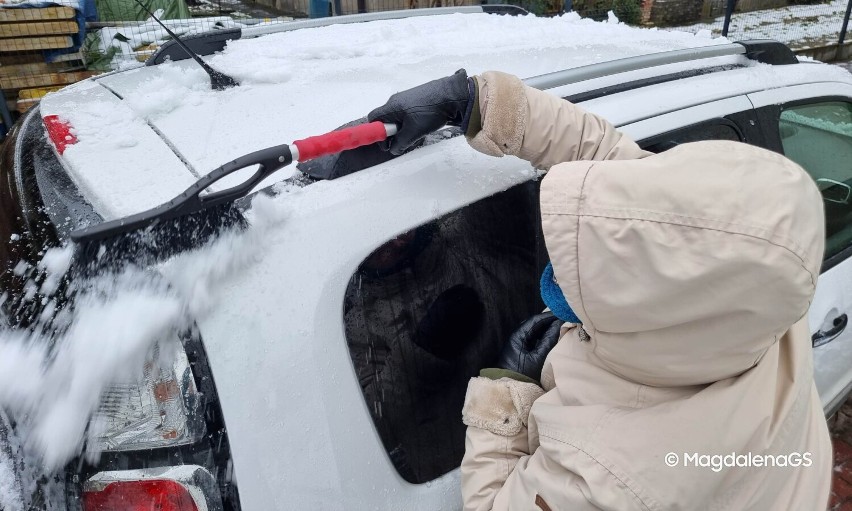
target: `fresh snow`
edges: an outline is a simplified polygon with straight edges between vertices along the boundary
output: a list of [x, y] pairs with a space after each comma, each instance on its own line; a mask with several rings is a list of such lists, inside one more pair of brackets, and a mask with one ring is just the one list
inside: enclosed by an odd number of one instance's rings
[[[192, 61], [185, 60], [103, 77], [99, 81], [125, 98], [120, 110], [113, 105], [97, 109], [98, 115], [83, 116], [65, 105], [53, 107], [58, 95], [44, 99], [42, 110], [73, 117], [71, 124], [77, 129], [79, 142], [66, 150], [73, 175], [98, 191], [94, 196], [110, 211], [140, 211], [160, 204], [166, 191], [174, 195], [185, 189], [185, 182], [170, 188], [165, 177], [145, 178], [170, 172], [182, 180], [187, 167], [158, 154], [157, 161], [124, 157], [125, 164], [119, 168], [116, 161], [129, 154], [117, 146], [120, 139], [128, 138], [124, 129], [112, 129], [100, 113], [115, 109], [115, 116], [133, 114], [164, 134], [195, 175], [203, 175], [226, 162], [250, 152], [324, 132], [361, 117], [385, 102], [392, 93], [465, 68], [470, 75], [493, 69], [527, 77], [608, 60], [675, 49], [726, 43], [725, 39], [710, 39], [708, 34], [698, 35], [629, 27], [614, 21], [599, 23], [570, 14], [554, 18], [495, 16], [483, 14], [460, 14], [338, 25], [273, 34], [231, 41], [223, 52], [208, 59], [211, 66], [240, 80], [240, 87], [223, 91], [211, 91], [207, 75]], [[147, 193], [139, 193], [134, 175], [158, 185]], [[222, 182], [221, 189], [245, 178], [247, 172]], [[115, 158], [104, 153], [104, 144], [115, 148]], [[292, 175], [292, 169], [278, 173], [277, 181]], [[138, 151], [155, 150], [151, 145], [139, 143]], [[96, 161], [110, 161], [110, 166], [92, 164]]]
[[[729, 40], [754, 39], [774, 39], [789, 45], [794, 48], [803, 48], [823, 45], [837, 42], [841, 28], [848, 0], [833, 0], [828, 3], [805, 5], [793, 5], [780, 8], [740, 13], [734, 13], [731, 20], [728, 36]], [[696, 33], [707, 30], [715, 35], [721, 34], [724, 21], [724, 15], [710, 22], [667, 28], [665, 30]]]
[[[113, 69], [121, 69], [143, 65], [136, 57], [146, 58], [154, 53], [159, 46], [172, 39], [166, 30], [152, 18], [140, 23], [130, 23], [115, 27], [107, 27], [97, 30], [98, 51], [105, 54], [113, 50], [117, 51], [110, 62]], [[236, 20], [228, 16], [167, 20], [160, 20], [168, 29], [182, 37], [218, 29], [244, 28], [250, 26], [260, 26], [272, 23], [278, 23], [285, 22], [280, 20], [259, 22], [253, 20], [250, 24], [245, 21]], [[161, 18], [162, 12], [154, 13]]]

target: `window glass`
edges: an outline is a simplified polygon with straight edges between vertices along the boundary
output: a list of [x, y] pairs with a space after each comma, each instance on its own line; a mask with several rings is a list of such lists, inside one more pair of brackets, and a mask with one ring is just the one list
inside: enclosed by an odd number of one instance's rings
[[484, 367], [492, 366], [502, 345], [523, 320], [544, 309], [537, 284], [547, 257], [541, 233], [538, 199], [538, 182], [529, 182], [480, 201], [406, 233], [379, 247], [362, 263], [348, 285], [344, 306], [346, 339], [363, 394], [380, 437], [394, 466], [405, 480], [414, 483], [428, 482], [459, 466], [464, 452], [465, 427], [460, 416], [468, 380]]
[[845, 102], [825, 102], [784, 108], [780, 117], [780, 135], [785, 155], [799, 164], [812, 175], [822, 193], [825, 208], [827, 237], [825, 258], [831, 257], [852, 243], [852, 104]]

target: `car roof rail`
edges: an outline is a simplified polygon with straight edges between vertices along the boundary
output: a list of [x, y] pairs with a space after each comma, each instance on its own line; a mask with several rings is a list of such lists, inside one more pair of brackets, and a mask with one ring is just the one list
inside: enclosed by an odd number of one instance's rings
[[[323, 18], [298, 20], [276, 23], [260, 24], [243, 28], [215, 29], [181, 38], [188, 47], [197, 54], [202, 56], [211, 55], [224, 49], [228, 41], [249, 37], [256, 37], [267, 34], [342, 24], [394, 19], [461, 13], [465, 14], [478, 13], [518, 15], [530, 14], [524, 8], [506, 4], [487, 4], [489, 5], [409, 9], [346, 15]], [[147, 67], [157, 65], [168, 60], [175, 61], [190, 58], [176, 41], [168, 41], [146, 60]]]
[[334, 25], [396, 19], [461, 13], [466, 14], [482, 13], [499, 14], [528, 14], [525, 10], [515, 6], [494, 5], [423, 8], [373, 12], [313, 19], [297, 20], [285, 23], [278, 23], [242, 28], [242, 37], [255, 37], [268, 34], [310, 28], [322, 27]]
[[785, 44], [772, 40], [748, 40], [733, 43], [669, 51], [631, 57], [548, 73], [525, 79], [524, 84], [539, 89], [548, 89], [579, 82], [627, 72], [640, 70], [652, 67], [724, 56], [743, 55], [752, 60], [766, 64], [785, 65], [799, 63], [795, 55]]

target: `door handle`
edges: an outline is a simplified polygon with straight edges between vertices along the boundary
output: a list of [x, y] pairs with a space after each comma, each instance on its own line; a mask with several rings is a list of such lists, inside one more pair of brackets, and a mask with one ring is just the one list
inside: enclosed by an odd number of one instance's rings
[[829, 343], [841, 334], [848, 324], [848, 317], [845, 313], [833, 319], [833, 326], [827, 330], [820, 330], [812, 335], [812, 343], [813, 347], [817, 347]]

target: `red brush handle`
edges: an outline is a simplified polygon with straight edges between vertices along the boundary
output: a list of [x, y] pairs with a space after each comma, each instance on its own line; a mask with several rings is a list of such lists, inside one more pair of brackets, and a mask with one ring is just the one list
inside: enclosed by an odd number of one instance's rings
[[302, 162], [322, 156], [336, 153], [385, 140], [389, 135], [385, 125], [380, 120], [369, 123], [335, 131], [322, 135], [310, 137], [292, 142], [298, 150], [297, 160]]

